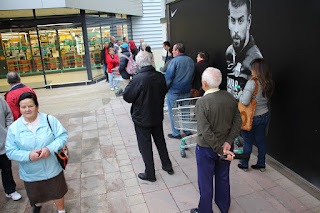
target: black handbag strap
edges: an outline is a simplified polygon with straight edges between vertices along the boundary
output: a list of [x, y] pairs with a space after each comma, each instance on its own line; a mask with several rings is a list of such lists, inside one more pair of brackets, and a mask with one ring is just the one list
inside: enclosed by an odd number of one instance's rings
[[48, 116], [49, 116], [47, 113], [47, 121], [50, 128], [54, 136], [55, 136], [52, 128], [50, 124]]

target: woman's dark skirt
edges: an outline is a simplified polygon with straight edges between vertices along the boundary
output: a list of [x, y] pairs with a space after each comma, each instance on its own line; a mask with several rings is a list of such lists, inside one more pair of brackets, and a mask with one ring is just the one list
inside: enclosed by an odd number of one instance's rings
[[43, 203], [48, 201], [61, 199], [67, 193], [68, 189], [65, 179], [63, 171], [58, 175], [50, 179], [41, 181], [29, 182], [24, 182], [25, 187], [27, 195], [30, 201], [31, 206], [33, 206], [38, 203]]

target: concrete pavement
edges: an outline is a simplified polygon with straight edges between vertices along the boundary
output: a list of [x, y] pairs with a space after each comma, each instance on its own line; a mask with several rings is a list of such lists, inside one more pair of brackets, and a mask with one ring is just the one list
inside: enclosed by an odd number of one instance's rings
[[[66, 208], [67, 212], [118, 213], [148, 213], [185, 213], [197, 206], [199, 199], [196, 164], [194, 148], [188, 149], [186, 158], [181, 158], [179, 149], [180, 141], [166, 138], [167, 146], [173, 165], [175, 174], [171, 176], [162, 170], [159, 156], [155, 148], [154, 153], [157, 182], [151, 183], [137, 179], [137, 173], [144, 171], [144, 165], [138, 149], [134, 128], [129, 112], [130, 106], [122, 98], [118, 98], [109, 90], [106, 81], [94, 85], [73, 87], [59, 88], [51, 90], [35, 90], [39, 98], [40, 111], [54, 115], [58, 118], [68, 131], [70, 137], [68, 144], [70, 152], [70, 160], [65, 173], [69, 189], [66, 198]], [[230, 213], [285, 212], [320, 212], [320, 202], [317, 195], [313, 196], [289, 178], [280, 173], [274, 164], [268, 164], [265, 172], [249, 170], [245, 172], [237, 168], [238, 160], [231, 163], [231, 193], [232, 199]], [[17, 162], [13, 162], [13, 170], [18, 190], [24, 197], [19, 201], [13, 201], [5, 198], [2, 185], [0, 189], [0, 212], [32, 212], [24, 189], [23, 182], [19, 179]], [[43, 204], [43, 212], [57, 212], [52, 202]], [[165, 115], [164, 126], [165, 136], [170, 132], [170, 122], [167, 114]], [[257, 158], [253, 154], [249, 164], [254, 164]], [[218, 208], [214, 204], [214, 212], [219, 212]]]

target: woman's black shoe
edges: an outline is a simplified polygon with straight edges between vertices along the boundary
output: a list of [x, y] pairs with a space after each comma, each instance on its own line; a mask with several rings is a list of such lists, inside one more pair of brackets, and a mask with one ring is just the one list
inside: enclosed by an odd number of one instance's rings
[[33, 213], [40, 213], [41, 206], [37, 207], [38, 206], [34, 206], [33, 209]]
[[239, 168], [246, 172], [248, 169], [249, 168], [242, 165], [243, 164], [238, 164], [238, 168]]
[[251, 168], [255, 170], [261, 170], [259, 171], [264, 172], [265, 170], [265, 166], [261, 167], [263, 166], [255, 165], [251, 165]]
[[198, 209], [196, 208], [192, 209], [191, 208], [190, 213], [199, 213]]
[[174, 174], [174, 170], [171, 168], [172, 169], [167, 169], [161, 168], [169, 174], [169, 175], [173, 175]]
[[139, 179], [147, 181], [154, 182], [156, 181], [156, 178], [155, 177], [153, 178], [146, 177], [148, 176], [144, 173], [139, 173], [138, 176]]

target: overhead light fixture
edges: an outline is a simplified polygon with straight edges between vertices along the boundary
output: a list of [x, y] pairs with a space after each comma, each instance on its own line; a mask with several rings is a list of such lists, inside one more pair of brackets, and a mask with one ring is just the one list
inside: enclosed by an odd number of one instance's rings
[[51, 24], [41, 25], [37, 25], [38, 27], [42, 27], [57, 26], [71, 25], [74, 23], [57, 23], [55, 24]]

